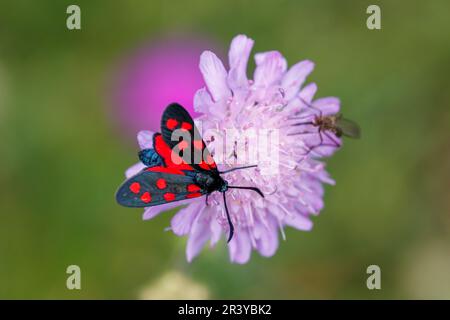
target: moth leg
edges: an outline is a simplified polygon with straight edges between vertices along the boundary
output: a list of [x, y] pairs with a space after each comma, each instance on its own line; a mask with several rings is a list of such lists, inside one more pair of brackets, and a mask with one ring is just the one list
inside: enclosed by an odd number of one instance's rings
[[208, 200], [209, 194], [206, 194], [206, 200], [205, 201], [207, 207], [209, 205]]

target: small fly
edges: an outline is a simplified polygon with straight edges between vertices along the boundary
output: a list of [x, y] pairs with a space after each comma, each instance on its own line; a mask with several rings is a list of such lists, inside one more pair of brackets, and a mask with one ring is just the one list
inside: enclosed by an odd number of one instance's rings
[[[292, 124], [291, 126], [312, 126], [318, 129], [312, 132], [310, 131], [299, 132], [290, 134], [288, 135], [297, 135], [318, 134], [320, 139], [319, 143], [311, 146], [307, 146], [308, 150], [305, 155], [309, 154], [313, 150], [318, 147], [326, 146], [338, 148], [342, 145], [329, 133], [335, 134], [334, 135], [339, 138], [343, 136], [356, 139], [359, 139], [361, 135], [361, 130], [358, 124], [351, 120], [344, 118], [342, 114], [328, 115], [323, 115], [321, 110], [311, 105], [302, 99], [301, 100], [306, 106], [316, 112], [316, 114], [304, 116], [305, 117], [293, 117], [288, 120], [297, 120], [304, 119], [305, 121]], [[324, 136], [329, 140], [325, 142]]]

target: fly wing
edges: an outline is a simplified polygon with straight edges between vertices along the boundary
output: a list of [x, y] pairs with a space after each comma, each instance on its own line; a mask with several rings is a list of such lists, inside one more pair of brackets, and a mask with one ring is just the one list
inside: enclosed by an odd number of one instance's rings
[[184, 171], [173, 168], [169, 168], [161, 166], [155, 166], [144, 169], [141, 172], [125, 181], [119, 188], [116, 194], [116, 201], [121, 205], [128, 207], [146, 207], [158, 205], [176, 201], [199, 197], [207, 193], [201, 187], [194, 183], [194, 178], [190, 175], [186, 175]]
[[342, 118], [338, 118], [336, 121], [336, 126], [340, 129], [342, 130], [343, 135], [347, 136], [352, 138], [359, 139], [361, 135], [361, 131], [359, 125], [353, 121], [348, 119]]

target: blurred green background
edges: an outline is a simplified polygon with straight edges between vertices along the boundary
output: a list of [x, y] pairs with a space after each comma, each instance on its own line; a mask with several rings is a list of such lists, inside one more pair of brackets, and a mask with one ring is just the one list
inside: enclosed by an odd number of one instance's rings
[[[450, 109], [450, 33], [448, 1], [205, 1], [42, 1], [1, 1], [0, 9], [0, 298], [145, 298], [143, 291], [153, 287], [164, 296], [162, 280], [179, 284], [180, 274], [212, 298], [271, 298], [275, 299], [338, 298], [450, 298]], [[230, 265], [223, 240], [214, 250], [205, 250], [191, 265], [184, 261], [185, 240], [163, 230], [169, 223], [172, 213], [166, 213], [150, 221], [141, 221], [141, 211], [119, 207], [114, 200], [115, 189], [123, 179], [123, 170], [136, 161], [137, 143], [123, 136], [111, 119], [111, 106], [106, 94], [111, 75], [120, 57], [144, 42], [179, 30], [210, 36], [226, 49], [234, 35], [244, 33], [256, 40], [254, 52], [276, 49], [284, 53], [290, 65], [306, 57], [316, 62], [316, 70], [307, 80], [319, 83], [318, 96], [339, 96], [344, 114], [361, 125], [364, 137], [358, 141], [346, 141], [344, 148], [328, 161], [328, 170], [338, 183], [326, 189], [326, 207], [316, 219], [312, 233], [287, 230], [287, 241], [281, 241], [277, 255], [268, 259], [253, 253], [250, 264]], [[69, 31], [66, 27], [66, 6], [76, 3], [82, 8], [82, 31]], [[72, 264], [80, 265], [82, 272], [82, 290], [66, 290], [66, 267]], [[382, 29], [371, 31], [366, 28], [366, 7], [377, 3], [382, 9]], [[368, 290], [366, 286], [366, 267], [372, 264], [380, 265], [382, 273], [382, 290]], [[179, 297], [190, 287], [184, 285]]]

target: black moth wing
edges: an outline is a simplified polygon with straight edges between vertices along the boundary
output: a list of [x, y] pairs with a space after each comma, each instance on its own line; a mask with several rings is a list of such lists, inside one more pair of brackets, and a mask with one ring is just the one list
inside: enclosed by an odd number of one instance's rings
[[[199, 171], [208, 171], [218, 174], [217, 167], [204, 142], [198, 129], [189, 113], [180, 105], [176, 103], [172, 103], [166, 107], [161, 120], [161, 130], [162, 136], [167, 145], [176, 153], [181, 155], [186, 162]], [[179, 135], [184, 136], [183, 134], [188, 134], [189, 138], [188, 143], [183, 145], [180, 141], [185, 139], [179, 138]]]
[[208, 193], [195, 183], [193, 177], [188, 175], [175, 174], [160, 172], [149, 172], [147, 168], [134, 176], [126, 180], [119, 188], [116, 194], [116, 199], [119, 204], [128, 207], [147, 207], [198, 197]]
[[341, 130], [343, 135], [352, 138], [359, 139], [361, 135], [361, 131], [359, 125], [353, 121], [342, 117], [339, 117], [336, 121], [336, 126]]
[[174, 147], [179, 141], [172, 141], [172, 133], [177, 129], [181, 129], [182, 123], [187, 123], [192, 129], [189, 128], [189, 132], [194, 133], [194, 122], [192, 118], [187, 111], [180, 105], [176, 103], [172, 103], [166, 107], [161, 119], [161, 133], [165, 142], [171, 147]]

